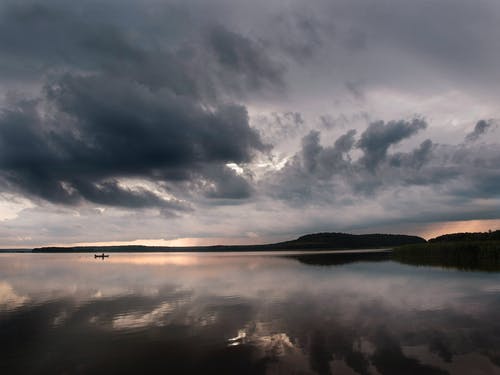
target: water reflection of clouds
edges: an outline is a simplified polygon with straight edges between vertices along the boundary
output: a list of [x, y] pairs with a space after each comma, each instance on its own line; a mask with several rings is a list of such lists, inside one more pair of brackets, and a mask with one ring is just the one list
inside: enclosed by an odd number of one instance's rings
[[[170, 254], [166, 255], [160, 254], [151, 254], [147, 255], [137, 254], [132, 255], [120, 254], [113, 254], [113, 256], [107, 259], [105, 259], [106, 263], [117, 264], [139, 265], [146, 266], [150, 265], [153, 266], [163, 266], [167, 265], [182, 266], [192, 266], [200, 263], [199, 257], [187, 255], [182, 255]], [[88, 257], [82, 257], [77, 260], [84, 263], [95, 263], [95, 259]], [[206, 261], [214, 261], [210, 258], [207, 258]]]
[[449, 272], [446, 280], [442, 281], [442, 271], [429, 269], [424, 277], [412, 267], [381, 263], [368, 272], [364, 272], [363, 267], [352, 265], [345, 267], [319, 267], [303, 266], [292, 260], [280, 258], [246, 257], [235, 256], [218, 258], [214, 256], [149, 254], [145, 255], [113, 254], [109, 261], [96, 261], [89, 255], [68, 255], [48, 257], [44, 254], [41, 258], [35, 260], [22, 272], [10, 270], [5, 261], [0, 266], [1, 274], [8, 279], [11, 287], [10, 293], [37, 298], [71, 297], [77, 299], [107, 298], [126, 294], [157, 295], [160, 289], [166, 285], [202, 294], [233, 295], [255, 298], [264, 297], [275, 302], [295, 293], [306, 293], [321, 296], [331, 295], [343, 299], [343, 309], [354, 308], [363, 301], [383, 300], [385, 305], [421, 310], [433, 310], [451, 307], [475, 310], [481, 307], [461, 300], [464, 296], [495, 292], [498, 288], [498, 279], [470, 277], [466, 274]]
[[9, 283], [5, 282], [0, 282], [0, 311], [5, 310], [11, 310], [21, 306], [29, 300], [26, 296], [21, 296], [17, 294]]
[[428, 347], [424, 345], [412, 346], [403, 347], [403, 352], [410, 357], [419, 358], [423, 364], [441, 368], [447, 371], [451, 374], [483, 374], [500, 375], [500, 368], [496, 366], [487, 356], [477, 353], [459, 354], [455, 354], [452, 360], [448, 361], [445, 360], [434, 352], [430, 351]]
[[454, 362], [465, 361], [473, 353], [478, 364], [497, 373], [492, 361], [500, 357], [500, 326], [496, 318], [500, 310], [499, 277], [494, 274], [453, 272], [436, 269], [405, 266], [390, 262], [353, 264], [331, 267], [308, 266], [291, 259], [264, 257], [224, 257], [184, 255], [195, 258], [187, 261], [167, 255], [139, 255], [136, 263], [130, 253], [112, 257], [116, 262], [94, 262], [84, 255], [32, 258], [32, 263], [19, 268], [27, 272], [9, 271], [9, 257], [0, 263], [0, 272], [5, 281], [0, 284], [0, 301], [10, 301], [11, 306], [28, 311], [47, 308], [48, 324], [56, 330], [92, 328], [94, 334], [106, 341], [126, 331], [134, 331], [138, 341], [134, 345], [146, 342], [150, 335], [169, 343], [194, 337], [200, 342], [209, 342], [226, 354], [252, 349], [247, 360], [264, 362], [267, 373], [282, 372], [289, 368], [320, 373], [354, 371], [359, 374], [386, 373], [402, 364], [416, 373], [440, 374], [440, 369], [463, 374]]
[[160, 305], [149, 312], [145, 313], [130, 313], [120, 314], [116, 316], [113, 320], [113, 328], [118, 329], [124, 329], [137, 328], [149, 326], [154, 325], [160, 326], [166, 324], [165, 320], [165, 316], [175, 310], [175, 306], [167, 302], [160, 303]]

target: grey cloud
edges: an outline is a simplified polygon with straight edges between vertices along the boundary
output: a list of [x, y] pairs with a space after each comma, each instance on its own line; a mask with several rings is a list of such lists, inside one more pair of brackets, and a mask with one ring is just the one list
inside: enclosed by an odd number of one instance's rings
[[[500, 59], [498, 39], [494, 37], [498, 32], [499, 13], [497, 3], [489, 0], [478, 7], [464, 1], [445, 0], [427, 4], [405, 0], [396, 2], [385, 0], [375, 4], [362, 1], [340, 1], [323, 3], [323, 12], [332, 16], [333, 21], [337, 26], [337, 34], [353, 34], [354, 45], [362, 46], [360, 59], [353, 59], [358, 65], [351, 70], [349, 61], [353, 56], [346, 51], [340, 52], [339, 62], [349, 65], [341, 69], [341, 73], [349, 80], [361, 79], [372, 85], [387, 87], [387, 84], [407, 89], [418, 87], [425, 91], [440, 84], [444, 78], [452, 81], [463, 89], [477, 89], [481, 91], [493, 89], [500, 78], [497, 66]], [[328, 45], [333, 53], [339, 52], [336, 46]], [[477, 25], [472, 28], [466, 25]], [[380, 51], [384, 57], [380, 59]], [[332, 60], [337, 60], [334, 54]], [[434, 78], [435, 82], [428, 82]], [[410, 73], [412, 78], [408, 79]]]
[[150, 167], [155, 167], [155, 163], [162, 165], [179, 165], [204, 161], [209, 162], [250, 162], [252, 149], [265, 150], [258, 134], [248, 126], [248, 114], [244, 107], [237, 105], [220, 105], [212, 110], [203, 108], [196, 100], [173, 94], [167, 90], [154, 93], [140, 85], [120, 79], [116, 80], [101, 76], [67, 76], [63, 77], [56, 85], [49, 86], [47, 96], [62, 112], [72, 116], [76, 120], [81, 136], [87, 136], [93, 148], [105, 153], [107, 157], [102, 158], [102, 163], [115, 162], [114, 154], [122, 154], [125, 159], [118, 163], [125, 165], [142, 167], [143, 160], [147, 160], [151, 163]]
[[325, 115], [320, 115], [318, 119], [319, 127], [325, 130], [333, 130], [336, 128], [344, 129], [350, 126], [352, 127], [354, 122], [370, 123], [370, 117], [367, 113], [363, 112], [355, 113], [349, 116], [345, 114], [341, 114], [337, 116]]
[[356, 130], [355, 129], [351, 129], [345, 134], [341, 136], [336, 140], [333, 148], [341, 153], [346, 153], [350, 151], [353, 147], [355, 143], [355, 139], [354, 138], [356, 134]]
[[365, 99], [365, 98], [362, 87], [357, 83], [355, 82], [346, 82], [345, 84], [346, 88], [351, 94], [353, 97], [361, 101]]
[[237, 76], [231, 75], [226, 79], [233, 81], [239, 77], [244, 88], [256, 89], [258, 90], [265, 86], [283, 87], [284, 83], [283, 79], [284, 67], [277, 62], [272, 60], [264, 46], [243, 36], [219, 26], [212, 29], [209, 34], [209, 42], [218, 61], [226, 72], [237, 73]]
[[303, 137], [300, 151], [296, 153], [282, 170], [268, 174], [264, 180], [261, 187], [267, 194], [285, 201], [293, 205], [301, 205], [307, 202], [313, 204], [318, 203], [317, 195], [321, 196], [320, 200], [332, 200], [336, 193], [334, 186], [337, 181], [331, 177], [338, 176], [348, 176], [351, 172], [352, 165], [349, 153], [355, 145], [355, 130], [350, 130], [345, 134], [339, 137], [333, 146], [325, 147], [320, 144], [320, 132], [312, 131]]
[[[166, 26], [161, 14], [172, 18], [180, 13], [172, 11], [176, 4], [148, 4], [156, 12], [145, 13], [139, 3], [131, 2], [124, 7], [117, 1], [98, 6], [91, 2], [83, 2], [77, 8], [56, 0], [42, 3], [36, 1], [8, 2], [0, 5], [0, 51], [6, 58], [7, 74], [14, 74], [16, 64], [22, 61], [24, 71], [19, 72], [19, 79], [30, 76], [45, 84], [41, 94], [30, 93], [36, 99], [6, 103], [0, 114], [0, 172], [3, 189], [20, 192], [55, 203], [76, 204], [86, 200], [98, 204], [134, 207], [163, 207], [182, 210], [187, 207], [176, 200], [168, 200], [142, 188], [126, 189], [118, 183], [121, 178], [140, 178], [189, 198], [190, 192], [164, 185], [173, 184], [188, 186], [185, 182], [201, 180], [214, 187], [205, 196], [215, 198], [247, 199], [252, 191], [246, 178], [223, 166], [227, 163], [249, 163], [256, 153], [268, 150], [257, 131], [250, 127], [247, 110], [243, 105], [233, 104], [234, 94], [245, 96], [245, 92], [282, 87], [284, 67], [272, 58], [259, 42], [228, 29], [211, 25], [191, 29], [172, 19], [173, 30]], [[208, 42], [203, 34], [204, 29], [210, 30]], [[153, 29], [160, 34], [154, 38]]]
[[196, 96], [205, 100], [214, 100], [214, 96], [229, 97], [246, 94], [255, 90], [283, 88], [285, 66], [272, 57], [260, 42], [234, 31], [218, 26], [197, 24], [194, 15], [198, 9], [173, 2], [162, 4], [152, 2], [147, 4], [150, 13], [140, 3], [132, 1], [123, 6], [119, 1], [98, 5], [85, 0], [77, 7], [69, 7], [67, 3], [53, 0], [41, 3], [37, 1], [8, 2], [0, 6], [0, 51], [4, 58], [1, 62], [6, 79], [28, 80], [41, 80], [47, 73], [65, 71], [103, 72], [108, 75], [136, 81], [155, 89], [166, 87], [181, 95]]
[[110, 206], [115, 206], [129, 208], [156, 207], [160, 207], [166, 210], [170, 210], [181, 211], [190, 208], [186, 204], [175, 200], [166, 200], [161, 198], [155, 194], [143, 188], [135, 189], [120, 187], [117, 181], [112, 180], [96, 183], [83, 180], [73, 180], [71, 184], [68, 188], [74, 190], [67, 193], [79, 194], [84, 199], [90, 202]]
[[392, 121], [385, 123], [381, 121], [372, 123], [362, 134], [357, 146], [365, 153], [360, 161], [370, 170], [374, 170], [378, 165], [386, 159], [389, 147], [396, 144], [423, 129], [427, 128], [427, 123], [420, 119], [415, 119], [411, 121]]
[[448, 147], [441, 151], [441, 160], [445, 160], [449, 167], [454, 169], [461, 183], [449, 188], [451, 192], [458, 200], [463, 199], [470, 199], [475, 197], [488, 198], [495, 198], [499, 197], [498, 188], [500, 181], [500, 154], [498, 144], [472, 145], [467, 144], [463, 146]]
[[[412, 121], [377, 122], [370, 124], [357, 141], [355, 137], [356, 131], [352, 129], [337, 139], [333, 146], [323, 146], [320, 142], [321, 132], [313, 131], [304, 137], [300, 149], [282, 170], [268, 175], [262, 189], [272, 196], [285, 201], [291, 205], [312, 205], [326, 203], [340, 205], [351, 202], [356, 196], [377, 198], [381, 192], [416, 187], [438, 187], [444, 196], [471, 200], [479, 198], [490, 199], [498, 196], [497, 186], [499, 179], [500, 154], [497, 146], [472, 147], [464, 145], [446, 145], [435, 143], [428, 138], [415, 148], [407, 152], [390, 152], [390, 147], [426, 127], [425, 121], [416, 119]], [[364, 152], [360, 157], [354, 158], [356, 147]]]
[[[266, 150], [257, 132], [249, 127], [247, 113], [244, 107], [236, 105], [222, 105], [211, 110], [205, 109], [192, 99], [175, 95], [168, 91], [153, 92], [136, 83], [100, 76], [81, 76], [67, 75], [46, 88], [46, 99], [51, 106], [38, 108], [36, 103], [22, 103], [4, 111], [0, 119], [0, 141], [2, 145], [0, 161], [1, 175], [8, 187], [21, 190], [52, 202], [70, 204], [84, 199], [99, 204], [143, 206], [172, 205], [145, 191], [132, 191], [119, 188], [114, 179], [122, 177], [137, 177], [159, 182], [164, 181], [188, 180], [202, 176], [215, 179], [219, 176], [207, 173], [209, 165], [223, 165], [230, 162], [241, 163], [250, 162], [253, 153]], [[47, 111], [51, 115], [41, 116], [40, 109]], [[218, 195], [222, 196], [225, 190], [218, 188]], [[228, 172], [219, 177], [228, 178]]]
[[205, 171], [205, 175], [207, 175], [212, 183], [207, 187], [205, 187], [204, 192], [206, 197], [213, 199], [225, 200], [226, 201], [222, 204], [235, 203], [227, 200], [239, 200], [248, 198], [253, 194], [253, 189], [248, 180], [242, 176], [236, 174], [234, 171], [227, 167], [213, 167], [209, 170]]
[[[438, 78], [450, 79], [460, 87], [494, 86], [498, 80], [498, 41], [493, 37], [497, 34], [498, 14], [495, 1], [488, 0], [480, 8], [463, 1], [446, 0], [430, 5], [403, 0], [396, 3], [386, 0], [373, 5], [360, 0], [322, 1], [306, 6], [293, 0], [285, 8], [281, 2], [254, 1], [251, 8], [241, 1], [217, 1], [207, 4], [197, 1], [169, 1], [163, 2], [109, 1], [105, 5], [82, 0], [77, 8], [61, 1], [43, 1], [6, 1], [0, 8], [0, 46], [10, 71], [23, 69], [23, 73], [40, 74], [48, 67], [60, 64], [92, 69], [105, 63], [115, 66], [110, 60], [119, 57], [128, 62], [153, 55], [169, 64], [165, 51], [178, 51], [192, 69], [221, 75], [206, 85], [229, 84], [233, 81], [216, 67], [220, 65], [232, 71], [237, 71], [236, 82], [246, 85], [245, 89], [286, 84], [295, 77], [285, 76], [283, 66], [291, 60], [314, 65], [315, 77], [323, 80], [326, 86], [365, 83], [367, 88], [385, 86], [428, 89], [442, 81]], [[145, 58], [145, 72], [149, 71], [151, 62]], [[308, 86], [321, 87], [321, 82], [309, 82]], [[16, 64], [18, 57], [26, 58], [22, 64]], [[194, 79], [200, 77], [192, 71]]]
[[258, 129], [265, 140], [272, 144], [276, 144], [292, 138], [295, 138], [302, 134], [307, 130], [307, 124], [300, 112], [272, 112], [271, 114], [265, 115], [254, 116], [252, 122], [257, 129]]
[[[498, 43], [499, 8], [496, 0], [487, 0], [479, 7], [463, 1], [445, 0], [431, 4], [402, 0], [383, 0], [374, 5], [362, 0], [317, 1], [312, 4], [257, 0], [253, 2], [218, 0], [207, 2], [195, 0], [111, 0], [103, 2], [84, 0], [75, 5], [62, 0], [7, 0], [0, 3], [0, 95], [10, 88], [20, 91], [20, 101], [0, 100], [0, 190], [66, 205], [76, 205], [86, 201], [101, 205], [137, 207], [162, 207], [175, 211], [198, 205], [248, 203], [314, 207], [330, 212], [339, 207], [351, 207], [364, 198], [395, 212], [406, 204], [402, 201], [383, 201], [385, 194], [406, 195], [420, 189], [425, 197], [460, 206], [460, 200], [468, 202], [472, 216], [463, 210], [463, 217], [492, 217], [490, 203], [473, 210], [474, 199], [498, 199], [498, 143], [484, 135], [493, 134], [490, 120], [480, 121], [462, 145], [463, 135], [447, 126], [450, 118], [469, 123], [471, 116], [495, 116], [500, 57]], [[376, 119], [408, 119], [417, 111], [434, 123], [419, 145], [410, 138], [427, 127], [423, 120], [372, 122]], [[155, 186], [155, 191], [122, 183], [128, 179], [138, 179]], [[246, 172], [240, 175], [225, 165], [237, 162]], [[417, 214], [430, 217], [420, 203], [411, 209]], [[329, 226], [326, 214], [318, 225]], [[487, 146], [473, 141], [487, 139]], [[241, 214], [234, 207], [233, 218]], [[316, 127], [324, 132], [310, 131]]]
[[418, 148], [409, 153], [396, 153], [390, 157], [390, 164], [399, 167], [412, 167], [418, 169], [424, 165], [431, 157], [432, 150], [433, 146], [433, 142], [429, 139], [422, 142]]
[[335, 25], [328, 20], [325, 20], [319, 17], [309, 8], [298, 6], [297, 9], [293, 9], [289, 11], [282, 11], [280, 14], [271, 16], [270, 25], [267, 37], [267, 43], [271, 49], [276, 49], [290, 57], [295, 61], [304, 64], [318, 53], [328, 40], [334, 36], [335, 32]]
[[[494, 24], [497, 15], [487, 13], [491, 9], [492, 1], [485, 7], [476, 7], [467, 2], [458, 3], [448, 0], [431, 4], [427, 7], [410, 1], [403, 1], [396, 8], [391, 1], [385, 1], [381, 4], [369, 6], [370, 13], [366, 13], [365, 16], [370, 28], [374, 28], [390, 40], [397, 40], [401, 43], [406, 43], [408, 48], [417, 51], [422, 55], [426, 55], [435, 60], [459, 67], [470, 69], [478, 61], [483, 45], [479, 42], [483, 37], [494, 43], [489, 34]], [[468, 22], [481, 21], [481, 27], [471, 29], [464, 26]], [[454, 23], [454, 28], [448, 28], [443, 25]], [[419, 33], [413, 32], [417, 28]]]
[[[0, 6], [0, 50], [3, 56], [2, 64], [4, 79], [29, 80], [40, 81], [48, 73], [60, 70], [78, 70], [91, 71], [117, 65], [117, 60], [125, 65], [136, 64], [144, 60], [146, 52], [143, 48], [143, 44], [134, 43], [128, 34], [117, 24], [119, 18], [101, 20], [96, 15], [97, 9], [88, 3], [78, 7], [69, 7], [64, 2], [52, 1], [41, 2], [33, 1], [12, 2], [8, 1]], [[108, 14], [109, 9], [105, 5], [99, 10], [104, 14]]]
[[322, 151], [322, 147], [319, 143], [319, 132], [315, 131], [312, 131], [302, 139], [302, 149], [301, 151], [305, 169], [309, 171], [315, 171], [317, 167], [317, 160], [319, 155]]
[[479, 120], [476, 124], [473, 131], [466, 135], [465, 140], [468, 142], [472, 142], [477, 141], [480, 137], [486, 133], [491, 129], [493, 125], [493, 121]]
[[337, 139], [333, 147], [324, 147], [320, 145], [320, 133], [317, 131], [312, 131], [302, 139], [302, 143], [301, 158], [305, 171], [316, 175], [321, 178], [327, 178], [334, 174], [339, 172], [349, 164], [350, 160], [348, 153], [353, 147], [355, 143], [354, 137], [357, 131], [353, 130], [349, 130], [348, 132]]

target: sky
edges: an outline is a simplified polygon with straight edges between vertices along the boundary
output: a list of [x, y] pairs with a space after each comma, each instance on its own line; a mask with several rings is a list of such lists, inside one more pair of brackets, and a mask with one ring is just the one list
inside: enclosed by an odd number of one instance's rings
[[137, 243], [155, 245], [248, 244], [278, 241], [313, 232], [402, 233], [431, 237], [448, 232], [500, 229], [500, 21], [500, 3], [496, 0], [377, 1], [355, 0], [314, 1], [282, 0], [119, 0], [70, 2], [61, 0], [5, 0], [0, 3], [0, 247], [10, 248], [52, 245]]

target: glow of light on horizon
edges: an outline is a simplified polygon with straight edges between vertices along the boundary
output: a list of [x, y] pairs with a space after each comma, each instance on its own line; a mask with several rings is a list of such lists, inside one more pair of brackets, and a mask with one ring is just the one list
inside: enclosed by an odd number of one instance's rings
[[434, 223], [427, 225], [419, 234], [426, 239], [433, 238], [444, 234], [464, 232], [485, 232], [489, 230], [493, 230], [492, 231], [500, 229], [500, 220], [496, 219], [490, 220], [477, 220], [457, 221]]
[[249, 233], [249, 237], [195, 237], [179, 238], [170, 240], [162, 239], [139, 239], [131, 241], [114, 241], [82, 242], [66, 244], [58, 243], [46, 246], [64, 247], [85, 246], [126, 246], [130, 245], [145, 246], [159, 246], [182, 247], [207, 246], [226, 245], [252, 245], [270, 242], [270, 239], [266, 237], [262, 237], [258, 236], [254, 233]]
[[[66, 244], [55, 244], [51, 246], [122, 246], [131, 245], [183, 247], [226, 245], [254, 245], [284, 241], [293, 239], [307, 233], [300, 233], [279, 239], [264, 237], [252, 233], [247, 237], [193, 237], [179, 238], [170, 240], [162, 239], [140, 239], [132, 241], [116, 241], [86, 242]], [[412, 224], [408, 225], [407, 230], [397, 230], [392, 234], [412, 234], [420, 236], [427, 240], [444, 234], [463, 232], [484, 232], [490, 230], [494, 231], [500, 229], [500, 220], [496, 219], [490, 220], [477, 220], [457, 221], [441, 222], [422, 225], [415, 225], [415, 229], [411, 230]], [[384, 228], [383, 232], [392, 233], [389, 229]], [[368, 230], [364, 230], [363, 233], [375, 232]]]
[[[114, 255], [106, 259], [106, 263], [140, 265], [153, 265], [157, 266], [164, 265], [187, 266], [194, 266], [200, 263], [199, 257], [188, 255], [179, 255], [170, 253], [168, 254], [159, 254], [151, 253], [143, 255], [133, 254], [135, 255], [128, 255], [125, 253], [120, 253], [119, 257]], [[94, 258], [89, 257], [87, 258], [83, 258], [78, 261], [86, 263], [96, 262]]]

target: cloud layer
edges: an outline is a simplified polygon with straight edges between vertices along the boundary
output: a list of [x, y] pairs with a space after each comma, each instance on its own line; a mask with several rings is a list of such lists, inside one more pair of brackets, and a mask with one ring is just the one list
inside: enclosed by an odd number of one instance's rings
[[[441, 1], [425, 5], [403, 0], [370, 4], [360, 1], [318, 2], [309, 7], [291, 0], [286, 7], [280, 2], [196, 1], [109, 1], [102, 5], [86, 0], [73, 7], [62, 1], [5, 1], [0, 8], [0, 181], [2, 218], [9, 224], [1, 235], [0, 242], [12, 247], [32, 244], [22, 238], [43, 238], [42, 242], [105, 240], [105, 232], [84, 239], [87, 223], [97, 220], [104, 227], [122, 226], [128, 240], [151, 238], [250, 236], [258, 242], [274, 235], [290, 235], [319, 230], [368, 230], [382, 223], [498, 219], [500, 170], [497, 84], [500, 80], [498, 42], [500, 7], [492, 0], [473, 7], [466, 2]], [[147, 232], [130, 224], [130, 218], [151, 223]], [[40, 211], [54, 218], [50, 223], [40, 223]], [[81, 222], [69, 224], [75, 211]]]

